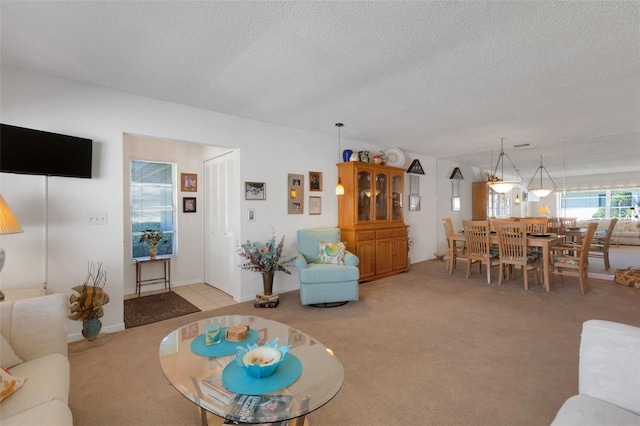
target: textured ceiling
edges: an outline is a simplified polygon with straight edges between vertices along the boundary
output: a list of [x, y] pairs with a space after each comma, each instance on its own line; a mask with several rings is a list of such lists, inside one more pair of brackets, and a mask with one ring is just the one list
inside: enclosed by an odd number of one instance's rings
[[[490, 150], [495, 161], [502, 136], [509, 156], [532, 176], [541, 153], [549, 170], [557, 166], [559, 140], [591, 154], [593, 167], [583, 159], [580, 168], [591, 173], [600, 173], [595, 167], [612, 167], [605, 159], [618, 150], [617, 171], [640, 172], [640, 1], [561, 2], [448, 2], [444, 1], [400, 2], [239, 2], [128, 2], [1, 1], [1, 64], [289, 127], [335, 136], [334, 122], [345, 122], [341, 137], [441, 158], [454, 156], [458, 160], [492, 168]], [[517, 152], [512, 145], [533, 144], [537, 149]], [[598, 145], [609, 149], [594, 153]]]

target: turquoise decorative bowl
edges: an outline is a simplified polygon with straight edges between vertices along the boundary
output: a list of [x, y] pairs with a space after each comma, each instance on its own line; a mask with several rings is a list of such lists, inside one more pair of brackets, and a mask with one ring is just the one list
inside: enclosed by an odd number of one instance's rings
[[271, 342], [268, 342], [261, 346], [255, 344], [244, 347], [238, 345], [235, 357], [236, 363], [240, 365], [249, 376], [260, 379], [271, 376], [282, 362], [286, 354], [291, 346], [277, 346], [278, 337]]

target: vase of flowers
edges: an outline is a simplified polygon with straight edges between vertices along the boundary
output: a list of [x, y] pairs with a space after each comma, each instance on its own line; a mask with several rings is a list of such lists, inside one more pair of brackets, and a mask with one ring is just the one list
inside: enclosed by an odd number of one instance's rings
[[88, 272], [84, 284], [72, 288], [77, 294], [70, 295], [70, 310], [69, 319], [83, 321], [82, 335], [89, 341], [95, 340], [98, 336], [102, 326], [100, 319], [104, 314], [103, 306], [109, 302], [109, 296], [104, 290], [104, 286], [106, 285], [107, 275], [100, 262], [97, 266], [92, 262], [88, 265]]
[[151, 259], [155, 259], [157, 254], [157, 248], [159, 244], [167, 242], [163, 235], [162, 231], [150, 230], [145, 230], [141, 235], [139, 239], [140, 242], [147, 243], [149, 247], [149, 254]]
[[264, 244], [256, 242], [247, 241], [241, 245], [238, 251], [239, 255], [244, 258], [243, 263], [239, 266], [243, 269], [261, 273], [263, 277], [263, 286], [264, 294], [268, 295], [272, 294], [273, 278], [275, 272], [280, 271], [290, 275], [292, 273], [286, 269], [293, 262], [294, 258], [283, 258], [282, 253], [284, 241], [284, 235], [277, 245], [274, 230], [270, 239]]

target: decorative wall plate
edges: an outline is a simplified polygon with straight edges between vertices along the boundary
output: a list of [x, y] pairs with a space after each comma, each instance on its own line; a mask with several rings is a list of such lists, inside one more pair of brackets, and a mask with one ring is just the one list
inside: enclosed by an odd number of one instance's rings
[[405, 161], [405, 156], [403, 152], [396, 148], [389, 148], [384, 151], [386, 161], [386, 165], [394, 167], [400, 167], [404, 165]]

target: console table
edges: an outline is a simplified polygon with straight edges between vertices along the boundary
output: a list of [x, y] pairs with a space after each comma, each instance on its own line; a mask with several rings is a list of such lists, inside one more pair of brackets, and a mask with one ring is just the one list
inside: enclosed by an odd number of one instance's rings
[[[139, 298], [140, 294], [141, 288], [144, 285], [156, 284], [163, 283], [166, 289], [168, 288], [171, 292], [171, 278], [170, 257], [154, 258], [146, 257], [148, 258], [136, 258], [136, 292]], [[150, 263], [156, 263], [158, 262], [162, 263], [163, 272], [163, 276], [154, 278], [142, 279], [142, 265]]]

